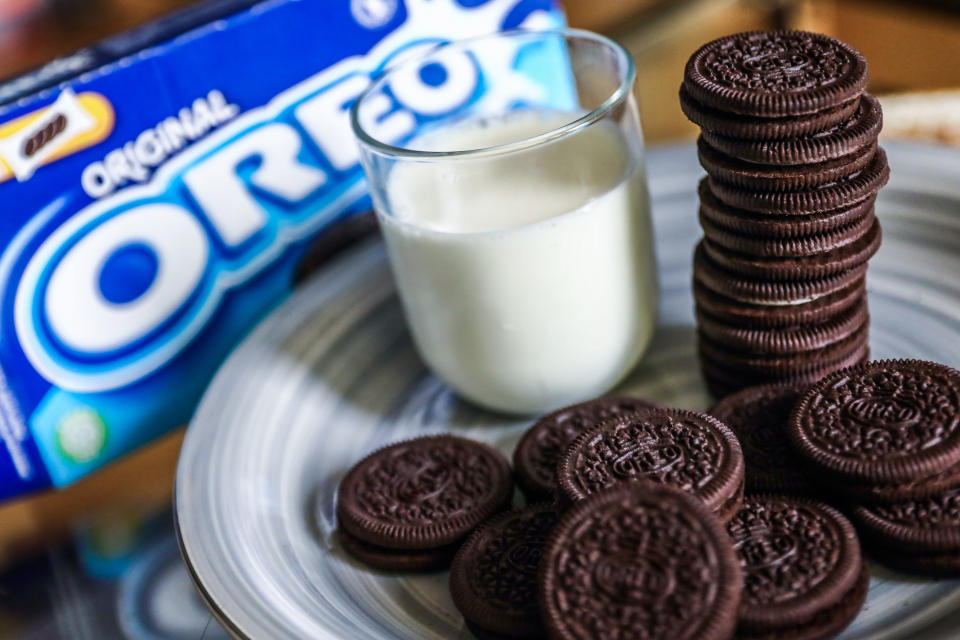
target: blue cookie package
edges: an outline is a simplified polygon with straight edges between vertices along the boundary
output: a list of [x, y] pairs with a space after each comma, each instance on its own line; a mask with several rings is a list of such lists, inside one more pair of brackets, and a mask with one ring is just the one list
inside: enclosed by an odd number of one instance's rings
[[[511, 28], [559, 28], [565, 23], [557, 3], [547, 0], [215, 0], [94, 46], [0, 86], [0, 237], [4, 251], [0, 257], [0, 433], [6, 454], [0, 453], [0, 500], [71, 482], [188, 421], [205, 386], [228, 352], [261, 318], [289, 295], [311, 243], [339, 222], [371, 208], [348, 119], [351, 104], [377, 74], [401, 56], [438, 43]], [[510, 71], [495, 64], [541, 68], [544, 84], [562, 94], [565, 78], [551, 76], [548, 58], [565, 52], [518, 50], [513, 60], [491, 64], [470, 58], [477, 71], [469, 88], [433, 63], [364, 117], [382, 124], [383, 135], [400, 142], [415, 126], [478, 98], [483, 92], [485, 74]]]

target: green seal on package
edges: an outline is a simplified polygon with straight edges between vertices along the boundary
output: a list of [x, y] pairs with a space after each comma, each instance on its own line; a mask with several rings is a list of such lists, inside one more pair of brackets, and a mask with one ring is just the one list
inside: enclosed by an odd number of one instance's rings
[[98, 413], [90, 409], [80, 409], [67, 414], [61, 421], [57, 429], [57, 441], [60, 452], [71, 461], [79, 463], [85, 463], [95, 458], [103, 451], [107, 438], [107, 432], [106, 425]]

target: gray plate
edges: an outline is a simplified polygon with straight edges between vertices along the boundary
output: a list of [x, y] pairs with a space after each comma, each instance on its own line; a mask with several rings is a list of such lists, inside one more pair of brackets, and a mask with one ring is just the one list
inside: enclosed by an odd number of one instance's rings
[[[447, 593], [446, 574], [424, 577], [387, 576], [368, 571], [345, 556], [332, 540], [334, 486], [350, 464], [374, 448], [411, 435], [449, 431], [492, 443], [508, 454], [529, 422], [487, 414], [460, 401], [423, 367], [408, 338], [380, 243], [361, 246], [310, 281], [242, 343], [216, 375], [194, 418], [181, 453], [176, 492], [176, 511], [182, 550], [197, 586], [225, 626], [238, 636], [254, 638], [470, 638]], [[872, 323], [871, 344], [875, 358], [918, 357], [960, 366], [960, 153], [930, 147], [888, 145], [893, 178], [876, 205], [884, 228], [884, 246], [871, 264], [869, 283]], [[697, 369], [690, 285], [692, 249], [698, 237], [695, 189], [700, 173], [692, 145], [653, 151], [649, 158], [662, 294], [661, 326], [648, 355], [622, 389], [668, 405], [701, 409], [710, 404]], [[875, 567], [867, 604], [843, 639], [949, 638], [957, 621], [943, 618], [960, 604], [960, 582], [912, 579]]]

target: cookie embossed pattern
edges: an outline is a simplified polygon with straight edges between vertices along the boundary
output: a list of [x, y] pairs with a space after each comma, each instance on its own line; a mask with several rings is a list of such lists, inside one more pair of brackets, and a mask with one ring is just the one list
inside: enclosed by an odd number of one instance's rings
[[689, 61], [683, 87], [693, 99], [714, 109], [752, 116], [769, 117], [802, 115], [843, 104], [856, 98], [867, 84], [866, 63], [863, 56], [844, 43], [820, 34], [804, 32], [777, 32], [757, 31], [728, 36], [704, 45]]

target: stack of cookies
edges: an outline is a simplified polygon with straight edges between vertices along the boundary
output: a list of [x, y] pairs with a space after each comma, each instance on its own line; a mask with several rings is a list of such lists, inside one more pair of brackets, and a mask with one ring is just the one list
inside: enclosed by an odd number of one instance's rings
[[719, 397], [747, 386], [765, 383], [810, 383], [829, 373], [868, 359], [868, 314], [865, 284], [867, 262], [881, 245], [881, 229], [874, 215], [874, 198], [890, 176], [885, 154], [876, 143], [883, 119], [878, 101], [864, 91], [868, 73], [864, 57], [848, 45], [823, 35], [797, 31], [742, 33], [718, 39], [700, 48], [688, 62], [679, 96], [683, 112], [703, 130], [698, 142], [699, 159], [708, 174], [699, 185], [700, 220], [705, 236], [694, 252], [694, 288], [702, 369], [710, 390]]
[[809, 476], [849, 507], [866, 543], [878, 560], [900, 570], [924, 575], [955, 576], [960, 572], [960, 371], [934, 362], [915, 360], [889, 360], [872, 362], [831, 374], [807, 390], [791, 413], [786, 431], [797, 456], [810, 470]]

